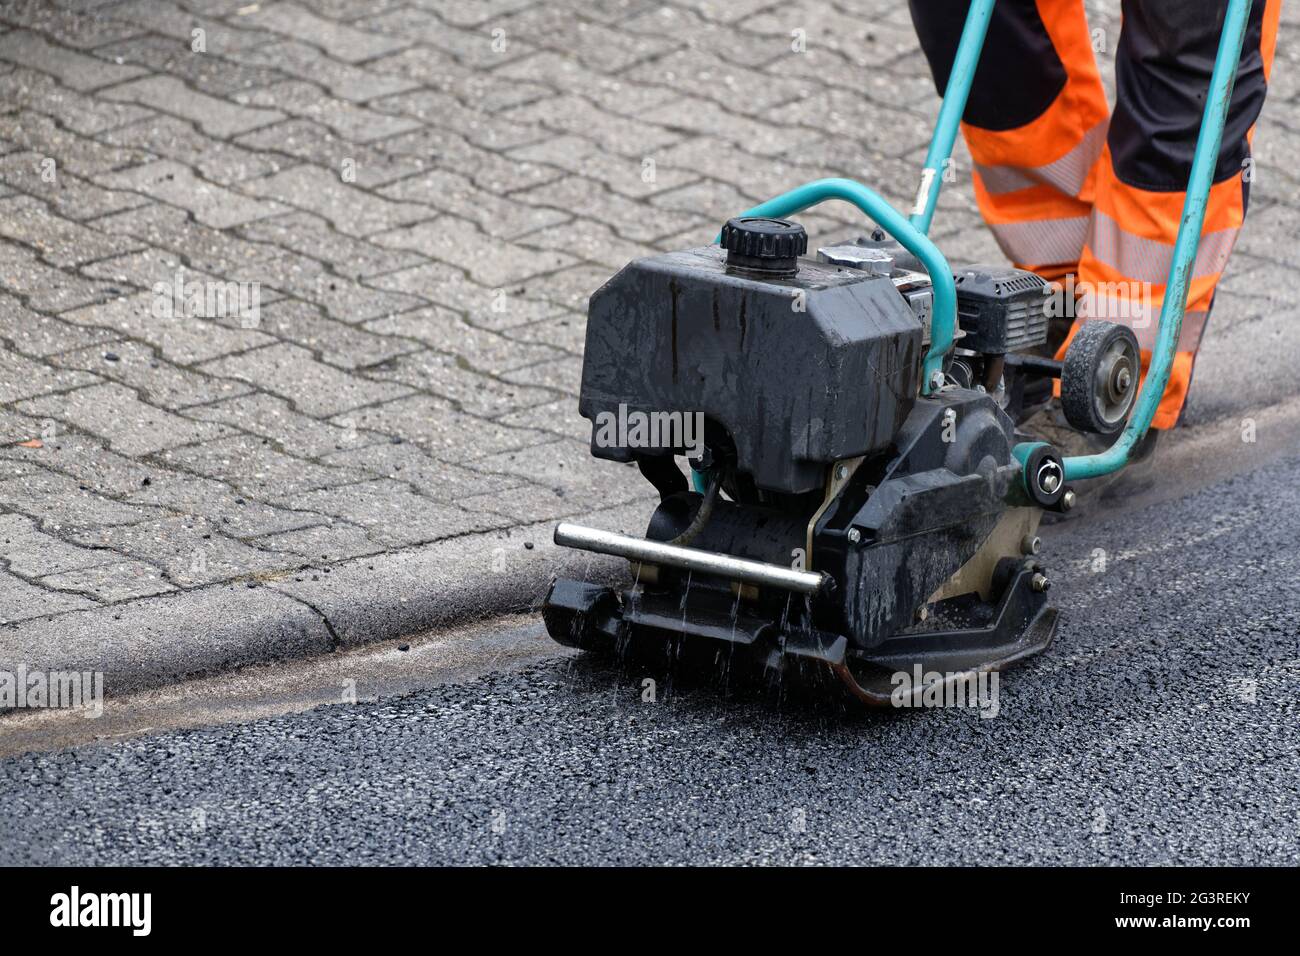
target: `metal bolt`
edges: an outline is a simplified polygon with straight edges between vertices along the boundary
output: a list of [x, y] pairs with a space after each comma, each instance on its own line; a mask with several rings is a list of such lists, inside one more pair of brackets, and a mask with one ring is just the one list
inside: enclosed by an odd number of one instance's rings
[[1032, 589], [1036, 592], [1045, 592], [1049, 590], [1050, 586], [1050, 582], [1046, 575], [1039, 573], [1035, 573], [1031, 578], [1030, 584]]
[[1116, 379], [1116, 383], [1120, 392], [1122, 393], [1127, 391], [1131, 383], [1131, 371], [1127, 368], [1123, 368], [1119, 370]]
[[1022, 553], [1029, 555], [1035, 555], [1039, 553], [1041, 546], [1041, 539], [1037, 536], [1031, 534], [1027, 534], [1022, 538], [1020, 546]]
[[1044, 493], [1053, 494], [1059, 485], [1059, 479], [1057, 475], [1053, 473], [1048, 473], [1042, 476], [1042, 486]]
[[848, 467], [844, 464], [840, 464], [836, 466], [835, 473], [835, 478], [842, 481], [848, 476]]
[[850, 528], [847, 534], [848, 540], [855, 544], [861, 541], [861, 532], [856, 528]]
[[921, 606], [916, 613], [916, 619], [920, 622], [925, 622], [929, 616], [929, 611], [927, 606]]
[[944, 387], [945, 377], [942, 371], [937, 370], [930, 376], [930, 388], [936, 390]]
[[1063, 511], [1069, 511], [1075, 506], [1077, 499], [1076, 494], [1071, 490], [1067, 490], [1064, 494], [1061, 501], [1061, 507]]

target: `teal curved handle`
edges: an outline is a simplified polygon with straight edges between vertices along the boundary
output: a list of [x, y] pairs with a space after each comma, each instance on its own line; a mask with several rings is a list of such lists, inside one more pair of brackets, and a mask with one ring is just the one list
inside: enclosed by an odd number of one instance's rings
[[741, 215], [782, 218], [798, 213], [827, 200], [838, 199], [851, 203], [875, 222], [921, 261], [931, 280], [934, 298], [930, 333], [931, 343], [924, 361], [922, 377], [922, 394], [928, 394], [942, 384], [942, 363], [953, 344], [956, 325], [956, 293], [953, 275], [946, 259], [935, 244], [876, 192], [855, 181], [841, 178], [828, 178], [807, 183], [752, 208]]

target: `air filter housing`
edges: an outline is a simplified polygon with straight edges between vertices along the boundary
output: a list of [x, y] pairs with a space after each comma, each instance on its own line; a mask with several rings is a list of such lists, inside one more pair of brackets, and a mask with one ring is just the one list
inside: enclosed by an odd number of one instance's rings
[[958, 324], [964, 334], [958, 344], [961, 348], [984, 354], [1005, 354], [1044, 344], [1048, 334], [1047, 307], [1051, 294], [1051, 285], [1034, 273], [1007, 266], [974, 265], [954, 271], [957, 295]]

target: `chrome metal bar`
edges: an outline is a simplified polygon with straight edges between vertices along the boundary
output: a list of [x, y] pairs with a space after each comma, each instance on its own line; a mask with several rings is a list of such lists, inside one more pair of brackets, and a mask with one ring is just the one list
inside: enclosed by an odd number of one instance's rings
[[632, 561], [669, 566], [741, 582], [772, 587], [803, 594], [812, 594], [821, 589], [828, 577], [818, 572], [800, 571], [777, 565], [687, 547], [677, 546], [563, 522], [556, 528], [553, 539], [557, 545], [625, 558]]

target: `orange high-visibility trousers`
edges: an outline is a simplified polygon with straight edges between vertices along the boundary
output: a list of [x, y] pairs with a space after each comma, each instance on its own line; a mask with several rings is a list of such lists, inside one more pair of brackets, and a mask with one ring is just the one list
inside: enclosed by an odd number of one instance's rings
[[[961, 127], [973, 161], [974, 191], [980, 211], [1004, 253], [1016, 264], [1075, 290], [1077, 319], [1102, 318], [1132, 326], [1142, 349], [1144, 373], [1150, 357], [1227, 0], [1123, 0], [1119, 37], [1089, 29], [1082, 0], [997, 0]], [[1263, 103], [1277, 35], [1281, 0], [1254, 0], [1205, 219], [1171, 377], [1153, 422], [1156, 428], [1173, 428], [1181, 415], [1216, 288], [1246, 213], [1251, 175], [1250, 140]], [[940, 93], [946, 85], [968, 5], [936, 0], [909, 0], [913, 20]], [[1110, 112], [1093, 50], [1109, 48], [1115, 53], [1116, 105]]]

